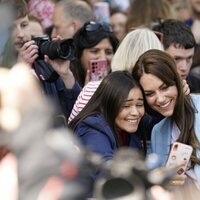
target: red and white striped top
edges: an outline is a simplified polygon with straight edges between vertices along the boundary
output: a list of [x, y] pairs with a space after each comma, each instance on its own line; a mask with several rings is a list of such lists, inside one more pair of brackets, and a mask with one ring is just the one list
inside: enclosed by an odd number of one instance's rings
[[90, 82], [84, 86], [84, 87], [78, 97], [74, 105], [71, 113], [68, 119], [68, 123], [75, 117], [79, 114], [79, 112], [83, 109], [90, 99], [98, 87], [100, 85], [101, 81], [92, 81]]

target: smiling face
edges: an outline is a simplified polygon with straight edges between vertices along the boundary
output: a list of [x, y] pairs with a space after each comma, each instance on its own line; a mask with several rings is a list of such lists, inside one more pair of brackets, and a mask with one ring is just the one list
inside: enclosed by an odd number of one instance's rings
[[143, 96], [141, 91], [140, 88], [136, 87], [132, 88], [134, 89], [131, 89], [128, 95], [128, 97], [121, 108], [120, 111], [115, 120], [117, 127], [129, 133], [132, 133], [137, 131], [139, 123], [144, 114], [144, 107]]
[[140, 83], [143, 88], [145, 95], [146, 100], [148, 104], [152, 109], [156, 111], [162, 115], [166, 117], [173, 115], [174, 110], [178, 93], [177, 88], [175, 85], [171, 86], [167, 86], [162, 80], [155, 76], [151, 74], [144, 73], [140, 79]]

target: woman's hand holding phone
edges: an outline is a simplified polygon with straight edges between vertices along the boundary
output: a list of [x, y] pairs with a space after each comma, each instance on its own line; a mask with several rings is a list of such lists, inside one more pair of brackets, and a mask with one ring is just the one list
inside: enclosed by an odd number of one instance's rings
[[182, 144], [184, 143], [175, 142], [172, 146], [168, 159], [166, 165], [166, 167], [175, 168], [177, 169], [177, 175], [174, 176], [167, 186], [169, 189], [175, 187], [173, 186], [178, 186], [183, 185], [185, 181], [187, 176], [185, 174], [193, 149], [190, 145]]
[[175, 142], [172, 146], [168, 159], [166, 165], [166, 167], [171, 167], [180, 165], [180, 166], [177, 170], [177, 174], [180, 175], [184, 174], [187, 168], [193, 149], [190, 145], [182, 144], [184, 143]]

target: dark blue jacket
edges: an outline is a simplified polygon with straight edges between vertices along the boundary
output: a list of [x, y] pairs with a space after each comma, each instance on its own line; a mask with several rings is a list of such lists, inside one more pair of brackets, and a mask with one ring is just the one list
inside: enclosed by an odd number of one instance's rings
[[[79, 139], [82, 144], [92, 150], [92, 151], [97, 153], [101, 155], [105, 161], [112, 159], [114, 153], [118, 150], [118, 146], [113, 132], [103, 116], [104, 115], [97, 114], [96, 115], [90, 116], [85, 119], [78, 124], [75, 128], [74, 130], [75, 134]], [[137, 133], [133, 133], [131, 134], [127, 133], [127, 145], [128, 147], [143, 151], [144, 150], [141, 141], [142, 137], [146, 137], [144, 134], [150, 134], [152, 128], [154, 124], [156, 124], [161, 119], [156, 119], [149, 116], [145, 115], [146, 116], [142, 119], [139, 127]], [[93, 185], [95, 180], [102, 176], [102, 172], [101, 172], [97, 170], [97, 171], [92, 174], [89, 178], [91, 180], [88, 180], [90, 185], [91, 189], [88, 196], [91, 197], [91, 193]], [[150, 136], [147, 136], [146, 140], [147, 138]]]
[[43, 60], [38, 59], [34, 62], [33, 66], [33, 70], [34, 69], [40, 81], [43, 90], [46, 95], [52, 99], [61, 110], [61, 114], [64, 114], [67, 120], [72, 110], [74, 104], [81, 90], [81, 88], [77, 82], [75, 84], [73, 88], [68, 90], [65, 86], [63, 81], [59, 76], [52, 68], [50, 65]]
[[[103, 158], [105, 161], [112, 159], [113, 155], [116, 151], [118, 148], [117, 142], [116, 140], [113, 132], [103, 116], [99, 114], [95, 114], [97, 115], [90, 116], [78, 124], [75, 128], [75, 134], [80, 140], [82, 144], [90, 149], [94, 152], [100, 154]], [[142, 149], [142, 146], [140, 141], [138, 137], [133, 133], [134, 134], [128, 134], [129, 138], [127, 142], [127, 146], [130, 146], [131, 148]], [[94, 178], [92, 179], [97, 179], [98, 174], [92, 177]]]

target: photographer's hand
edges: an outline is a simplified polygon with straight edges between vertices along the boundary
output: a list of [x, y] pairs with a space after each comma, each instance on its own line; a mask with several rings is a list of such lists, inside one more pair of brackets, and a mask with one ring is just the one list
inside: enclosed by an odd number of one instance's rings
[[26, 42], [22, 47], [19, 53], [18, 57], [18, 61], [22, 61], [30, 65], [31, 66], [38, 57], [38, 47], [33, 40]]
[[70, 66], [70, 61], [68, 60], [57, 59], [51, 60], [46, 54], [45, 57], [45, 62], [49, 63], [56, 72], [57, 72], [64, 82], [66, 88], [68, 89], [72, 89], [75, 83], [75, 79], [72, 72], [71, 73]]

